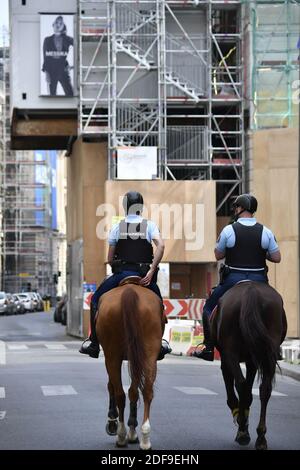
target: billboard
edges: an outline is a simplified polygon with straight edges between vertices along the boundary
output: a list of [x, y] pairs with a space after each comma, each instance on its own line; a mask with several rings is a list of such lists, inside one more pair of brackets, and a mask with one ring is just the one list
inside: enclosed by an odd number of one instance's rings
[[73, 97], [74, 91], [74, 15], [63, 13], [52, 14], [40, 13], [40, 55], [41, 59], [40, 82], [40, 96], [55, 97], [59, 96], [68, 97]]

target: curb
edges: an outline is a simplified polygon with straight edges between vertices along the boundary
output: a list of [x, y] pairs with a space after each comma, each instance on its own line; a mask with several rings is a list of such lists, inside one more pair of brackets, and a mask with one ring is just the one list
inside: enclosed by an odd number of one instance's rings
[[279, 371], [277, 367], [276, 374], [277, 374], [290, 377], [296, 380], [300, 381], [300, 365], [292, 364], [290, 364], [286, 362], [280, 363], [279, 361], [280, 369], [281, 367], [281, 372]]

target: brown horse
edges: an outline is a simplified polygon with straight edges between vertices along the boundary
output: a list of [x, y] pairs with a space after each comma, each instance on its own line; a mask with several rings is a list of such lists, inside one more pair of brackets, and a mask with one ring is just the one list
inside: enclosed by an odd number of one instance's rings
[[[109, 379], [108, 388], [110, 400], [109, 404], [108, 421], [105, 429], [109, 435], [117, 435], [116, 445], [121, 447], [126, 446], [127, 442], [132, 443], [138, 442], [138, 437], [136, 431], [137, 423], [137, 403], [140, 389], [144, 400], [144, 416], [141, 428], [140, 449], [147, 450], [151, 448], [150, 435], [151, 428], [149, 419], [150, 407], [153, 397], [153, 385], [156, 377], [157, 367], [156, 363], [160, 350], [164, 326], [160, 301], [157, 295], [150, 290], [141, 286], [132, 284], [125, 284], [113, 289], [102, 296], [100, 300], [96, 325], [97, 337], [104, 351], [106, 367]], [[129, 389], [130, 411], [128, 422], [129, 429], [128, 434], [124, 423], [125, 395], [122, 384], [121, 369], [123, 360], [128, 360], [129, 370], [131, 378], [131, 385]]]
[[[260, 381], [259, 392], [261, 405], [260, 420], [257, 429], [257, 438], [255, 446], [257, 450], [267, 450], [266, 431], [266, 410], [271, 394], [275, 376], [275, 372], [280, 346], [285, 337], [287, 330], [287, 322], [282, 299], [275, 289], [264, 283], [246, 281], [237, 284], [223, 295], [219, 302], [216, 313], [213, 317], [211, 325], [213, 339], [221, 357], [221, 367], [227, 393], [227, 403], [238, 426], [238, 431], [235, 440], [241, 445], [247, 445], [250, 441], [250, 436], [248, 430], [248, 422], [249, 412], [252, 401], [252, 388], [257, 370]], [[246, 362], [246, 378], [242, 372], [239, 362]], [[234, 388], [235, 386], [238, 396], [237, 398]]]

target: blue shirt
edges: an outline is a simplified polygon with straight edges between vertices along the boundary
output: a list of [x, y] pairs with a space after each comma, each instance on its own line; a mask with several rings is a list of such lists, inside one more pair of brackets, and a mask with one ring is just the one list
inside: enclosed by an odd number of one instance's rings
[[[146, 236], [147, 240], [151, 243], [153, 239], [157, 239], [159, 237], [160, 233], [158, 228], [156, 224], [148, 219], [147, 223]], [[109, 234], [108, 242], [110, 246], [114, 246], [116, 245], [118, 240], [119, 240], [119, 222], [112, 227], [112, 228]], [[128, 223], [135, 223], [133, 224], [141, 223], [143, 219], [141, 216], [132, 214], [125, 217], [125, 221]]]
[[[225, 253], [226, 248], [230, 248], [234, 247], [236, 238], [234, 230], [232, 225], [227, 225], [222, 231], [217, 241], [216, 248], [220, 253]], [[263, 249], [267, 250], [268, 253], [279, 251], [279, 248], [274, 235], [271, 230], [264, 226], [263, 229], [262, 236], [261, 245]], [[252, 226], [256, 224], [256, 218], [240, 218], [237, 222], [247, 226]]]

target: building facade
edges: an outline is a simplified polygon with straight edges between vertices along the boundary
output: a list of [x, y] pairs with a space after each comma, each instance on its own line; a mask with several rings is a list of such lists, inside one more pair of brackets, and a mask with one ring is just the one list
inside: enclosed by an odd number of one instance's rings
[[[297, 128], [299, 115], [293, 92], [299, 69], [297, 50], [300, 2], [292, 0], [282, 1], [193, 0], [121, 1], [55, 0], [41, 8], [41, 3], [34, 0], [24, 5], [11, 0], [12, 33], [14, 37], [12, 71], [13, 94], [12, 103], [12, 139], [14, 148], [36, 148], [42, 136], [45, 147], [66, 149], [68, 172], [67, 234], [68, 240], [68, 263], [67, 272], [70, 316], [68, 327], [71, 334], [82, 335], [87, 325], [88, 311], [82, 308], [85, 286], [99, 283], [106, 273], [106, 243], [99, 230], [105, 223], [107, 228], [122, 215], [117, 203], [118, 197], [131, 188], [139, 188], [147, 195], [146, 206], [148, 213], [157, 204], [202, 207], [203, 243], [191, 250], [191, 234], [183, 233], [181, 246], [174, 234], [178, 214], [173, 206], [170, 216], [172, 228], [165, 257], [169, 295], [174, 298], [194, 297], [205, 298], [217, 279], [213, 251], [213, 244], [221, 228], [229, 221], [231, 201], [239, 192], [253, 190], [260, 200], [259, 219], [276, 232], [277, 221], [287, 229], [279, 240], [285, 248], [291, 241], [295, 257], [299, 241], [298, 232], [289, 226], [290, 213], [277, 212], [266, 203], [271, 186], [262, 183], [267, 179], [286, 186], [285, 170], [294, 172], [298, 165], [296, 156], [291, 164], [279, 157], [282, 172], [277, 172], [279, 160], [272, 156], [276, 152], [274, 134], [282, 142], [289, 141], [294, 156], [298, 140]], [[45, 40], [52, 35], [58, 16], [64, 17], [69, 45], [65, 52], [65, 76], [53, 93], [55, 74], [51, 74], [43, 56]], [[290, 290], [279, 280], [287, 277], [282, 265], [274, 273], [270, 267], [270, 280], [285, 297], [291, 336], [299, 336], [299, 308], [298, 289], [293, 284], [293, 301], [289, 302]], [[33, 45], [30, 68], [25, 68], [25, 59], [29, 44]], [[288, 195], [293, 201], [292, 208], [298, 208], [297, 190]], [[265, 132], [269, 137], [269, 148], [260, 145]], [[294, 260], [293, 268], [298, 280], [299, 267]], [[50, 92], [40, 91], [47, 80]], [[114, 207], [114, 213], [107, 211], [108, 205]], [[58, 52], [48, 50], [49, 57]], [[157, 222], [164, 223], [159, 213]], [[276, 200], [273, 192], [269, 202]]]

